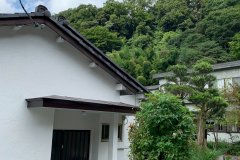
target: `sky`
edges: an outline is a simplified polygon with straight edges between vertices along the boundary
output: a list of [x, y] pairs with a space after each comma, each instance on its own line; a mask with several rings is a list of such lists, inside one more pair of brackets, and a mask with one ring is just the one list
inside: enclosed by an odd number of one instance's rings
[[[51, 13], [57, 13], [61, 11], [65, 10], [69, 8], [74, 8], [80, 5], [81, 4], [92, 4], [98, 6], [96, 7], [101, 7], [106, 0], [22, 0], [22, 2], [25, 8], [28, 12], [33, 12], [35, 11], [35, 7], [40, 4], [46, 6]], [[19, 1], [20, 0], [0, 0], [0, 13], [9, 13], [24, 12], [21, 7]]]

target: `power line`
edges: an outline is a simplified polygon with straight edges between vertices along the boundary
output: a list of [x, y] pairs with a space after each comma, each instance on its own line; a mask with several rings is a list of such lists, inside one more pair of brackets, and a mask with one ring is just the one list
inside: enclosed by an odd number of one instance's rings
[[21, 6], [24, 11], [27, 15], [34, 25], [36, 27], [38, 27], [39, 26], [37, 22], [35, 22], [31, 16], [30, 17], [30, 13], [29, 15], [28, 13], [24, 7], [21, 1], [22, 0], [19, 0]]

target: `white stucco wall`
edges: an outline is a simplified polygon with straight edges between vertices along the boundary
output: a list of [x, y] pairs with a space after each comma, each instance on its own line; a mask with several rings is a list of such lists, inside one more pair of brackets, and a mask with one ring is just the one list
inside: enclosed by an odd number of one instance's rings
[[234, 69], [222, 70], [218, 71], [214, 71], [212, 74], [218, 79], [228, 78], [239, 77], [240, 77], [240, 68], [232, 68]]
[[[0, 74], [0, 86], [1, 90], [0, 95], [1, 106], [0, 119], [1, 132], [0, 133], [0, 160], [46, 160], [50, 159], [51, 152], [52, 132], [53, 128], [69, 128], [77, 126], [71, 126], [67, 123], [62, 122], [59, 116], [63, 116], [62, 112], [56, 111], [56, 117], [62, 124], [55, 123], [53, 127], [54, 117], [54, 110], [50, 109], [27, 109], [25, 99], [43, 96], [54, 95], [66, 96], [109, 101], [120, 102], [119, 92], [115, 91], [115, 87], [117, 82], [105, 72], [99, 68], [92, 68], [88, 67], [90, 61], [78, 51], [66, 42], [64, 43], [55, 43], [58, 36], [47, 28], [47, 27], [42, 30], [24, 26], [20, 31], [13, 31], [11, 27], [0, 27]], [[99, 129], [90, 127], [95, 135]], [[89, 117], [91, 122], [96, 121], [97, 117]], [[96, 147], [92, 144], [92, 150]], [[95, 153], [91, 156], [96, 157]], [[82, 129], [87, 126], [81, 126]]]
[[[224, 141], [230, 143], [240, 141], [240, 133], [231, 133], [231, 135], [228, 133], [217, 133], [217, 134], [219, 141]], [[209, 132], [207, 138], [208, 141], [213, 141], [213, 142], [215, 141], [214, 136], [215, 135], [211, 132]]]

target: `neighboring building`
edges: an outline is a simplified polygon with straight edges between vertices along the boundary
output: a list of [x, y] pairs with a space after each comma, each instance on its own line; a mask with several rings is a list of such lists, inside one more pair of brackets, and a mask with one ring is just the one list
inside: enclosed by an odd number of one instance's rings
[[1, 90], [0, 97], [1, 104], [0, 121], [1, 130], [0, 133], [0, 160], [58, 160], [62, 159], [69, 160], [127, 160], [129, 151], [128, 133], [128, 126], [133, 120], [135, 112], [139, 109], [138, 104], [138, 97], [142, 97], [142, 94], [147, 91], [144, 87], [129, 75], [118, 67], [112, 62], [99, 50], [72, 28], [63, 17], [59, 17], [57, 21], [50, 17], [50, 12], [43, 6], [38, 6], [35, 12], [31, 13], [29, 18], [27, 14], [0, 14], [0, 86]]
[[[240, 84], [240, 60], [238, 61], [234, 61], [225, 63], [221, 63], [213, 65], [213, 70], [212, 75], [216, 76], [216, 80], [215, 87], [222, 89], [226, 88], [234, 84]], [[240, 129], [238, 126], [228, 125], [225, 126], [221, 125], [217, 125], [212, 129], [210, 129], [208, 133], [208, 137], [207, 137], [209, 141], [214, 141], [213, 130], [217, 131], [219, 139], [231, 142], [231, 137], [230, 135], [236, 139], [233, 140], [240, 140]], [[165, 78], [166, 76], [170, 76], [173, 74], [170, 72], [164, 72], [166, 73], [162, 73], [156, 74], [152, 77], [159, 80], [159, 87], [160, 87], [168, 82]], [[187, 104], [188, 108], [193, 111], [197, 111], [197, 109], [190, 103]], [[146, 87], [149, 88], [155, 88], [153, 87]]]

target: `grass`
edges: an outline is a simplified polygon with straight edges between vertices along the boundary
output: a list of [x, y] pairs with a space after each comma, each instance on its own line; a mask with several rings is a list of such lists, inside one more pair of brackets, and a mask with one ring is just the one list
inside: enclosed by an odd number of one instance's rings
[[240, 156], [240, 142], [235, 142], [237, 143], [233, 143], [232, 146], [231, 144], [227, 152], [225, 153], [229, 155]]
[[229, 144], [224, 142], [220, 142], [219, 141], [217, 149], [215, 146], [214, 148], [214, 143], [208, 143], [208, 147], [204, 149], [199, 148], [196, 144], [193, 144], [191, 149], [190, 152], [190, 160], [216, 160], [217, 158], [218, 157], [222, 155], [228, 151], [230, 146], [229, 145]]
[[215, 150], [211, 150], [207, 148], [205, 149], [199, 149], [201, 148], [194, 146], [196, 147], [193, 147], [190, 153], [190, 160], [216, 160], [216, 158], [223, 154], [221, 151]]
[[207, 146], [207, 148], [203, 149], [199, 148], [196, 144], [193, 144], [191, 149], [190, 152], [190, 160], [216, 160], [218, 156], [225, 155], [240, 156], [240, 141], [232, 144], [231, 144], [224, 142], [219, 142], [217, 146], [218, 147], [216, 147], [214, 142], [209, 142]]

